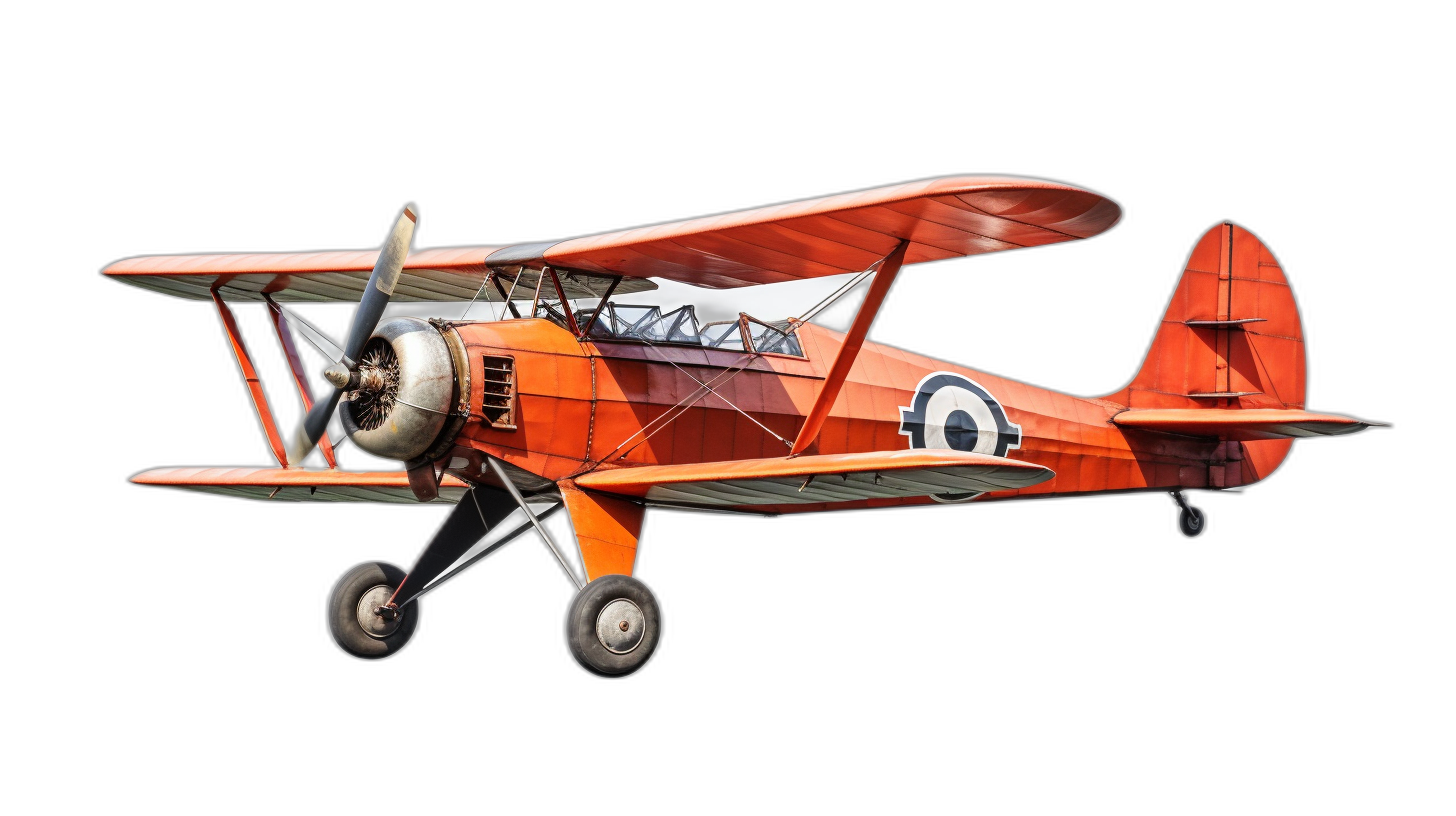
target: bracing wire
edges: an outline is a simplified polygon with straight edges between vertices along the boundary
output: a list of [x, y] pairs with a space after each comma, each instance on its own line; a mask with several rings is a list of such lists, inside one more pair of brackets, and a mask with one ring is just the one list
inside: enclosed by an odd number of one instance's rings
[[[791, 449], [793, 444], [753, 417], [707, 383], [701, 380], [664, 355], [663, 359], [679, 371], [720, 399], [736, 411]], [[644, 338], [638, 337], [643, 342], [652, 349], [660, 352], [656, 345]]]
[[[344, 356], [343, 348], [315, 326], [300, 315], [291, 312], [272, 300], [267, 300], [267, 305], [300, 332], [310, 344], [325, 357], [334, 362], [340, 362]], [[335, 352], [330, 352], [321, 347], [314, 338], [315, 336], [334, 347]]]

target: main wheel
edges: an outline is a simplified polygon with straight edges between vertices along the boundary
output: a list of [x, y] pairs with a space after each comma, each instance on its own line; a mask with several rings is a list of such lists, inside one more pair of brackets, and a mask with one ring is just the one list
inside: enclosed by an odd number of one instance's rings
[[616, 676], [631, 674], [648, 661], [657, 645], [660, 635], [660, 612], [654, 596], [642, 582], [626, 575], [607, 575], [594, 580], [581, 591], [571, 605], [567, 618], [567, 639], [573, 656], [585, 668], [601, 675]]
[[1188, 537], [1194, 537], [1200, 534], [1205, 528], [1205, 516], [1197, 507], [1188, 506], [1181, 511], [1179, 521], [1181, 531]]
[[390, 618], [376, 613], [389, 599], [405, 578], [405, 572], [396, 566], [381, 562], [366, 562], [356, 566], [344, 574], [334, 586], [329, 600], [328, 619], [331, 635], [343, 650], [356, 657], [374, 659], [386, 657], [403, 648], [413, 634], [419, 618], [419, 600], [414, 601]]

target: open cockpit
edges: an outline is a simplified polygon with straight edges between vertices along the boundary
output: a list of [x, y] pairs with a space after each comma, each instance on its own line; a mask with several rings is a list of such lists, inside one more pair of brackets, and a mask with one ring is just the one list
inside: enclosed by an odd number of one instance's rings
[[664, 312], [661, 306], [621, 303], [609, 299], [615, 294], [639, 293], [656, 289], [657, 285], [645, 279], [595, 275], [549, 268], [539, 269], [496, 270], [482, 286], [483, 299], [508, 303], [508, 311], [500, 314], [501, 319], [532, 317], [551, 321], [579, 337], [592, 340], [692, 346], [758, 353], [804, 356], [796, 332], [799, 320], [764, 321], [741, 312], [736, 319], [700, 323], [695, 307], [689, 304]]

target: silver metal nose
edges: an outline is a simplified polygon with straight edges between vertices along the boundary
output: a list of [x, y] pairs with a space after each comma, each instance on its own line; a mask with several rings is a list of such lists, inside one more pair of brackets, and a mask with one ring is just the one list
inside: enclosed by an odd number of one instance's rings
[[323, 373], [326, 380], [339, 389], [343, 389], [347, 387], [351, 378], [349, 369], [342, 364], [336, 363], [325, 369]]

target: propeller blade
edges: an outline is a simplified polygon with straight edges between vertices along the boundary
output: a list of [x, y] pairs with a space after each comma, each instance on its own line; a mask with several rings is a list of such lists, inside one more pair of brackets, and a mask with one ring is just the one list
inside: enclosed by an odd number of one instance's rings
[[304, 459], [313, 449], [323, 435], [332, 416], [344, 394], [343, 390], [334, 388], [325, 397], [314, 404], [306, 416], [288, 450], [288, 461], [290, 466], [301, 466]]
[[351, 380], [365, 345], [375, 330], [391, 298], [410, 248], [417, 216], [412, 205], [406, 205], [382, 248], [355, 314], [344, 348], [344, 359], [339, 366], [332, 366], [327, 374], [335, 389], [312, 407], [305, 418], [288, 452], [289, 466], [299, 466], [318, 443]]
[[407, 205], [403, 210], [381, 251], [358, 307], [345, 346], [345, 364], [352, 368], [356, 365], [364, 346], [375, 329], [393, 293], [409, 250], [417, 217], [412, 206]]

